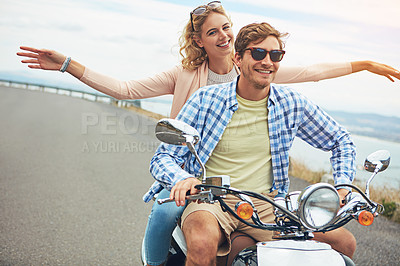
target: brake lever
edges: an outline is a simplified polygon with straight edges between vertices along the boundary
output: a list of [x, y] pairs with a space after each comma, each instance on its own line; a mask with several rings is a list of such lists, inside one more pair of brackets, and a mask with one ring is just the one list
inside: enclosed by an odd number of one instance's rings
[[[204, 202], [213, 204], [216, 200], [215, 197], [224, 197], [227, 193], [226, 189], [220, 188], [210, 188], [207, 190], [200, 191], [198, 194], [192, 194], [194, 195], [187, 194], [186, 199], [187, 200], [191, 201], [195, 201], [199, 200], [200, 202]], [[161, 204], [175, 201], [168, 198], [164, 198], [166, 199], [159, 199], [157, 200], [158, 204]], [[198, 185], [194, 188], [200, 189], [204, 189], [200, 186]]]
[[[214, 201], [212, 193], [209, 191], [201, 191], [200, 193], [191, 195], [187, 195], [185, 199], [191, 201], [195, 201], [199, 200], [201, 202], [205, 202], [214, 203]], [[158, 198], [157, 203], [161, 205], [162, 204], [175, 201], [173, 198], [172, 200], [169, 198], [165, 198], [163, 199], [159, 199]]]
[[[176, 200], [168, 198], [163, 198], [165, 199], [159, 199], [158, 198], [157, 203], [160, 205], [164, 203], [174, 202]], [[188, 196], [190, 195], [190, 191], [187, 191], [186, 194], [186, 198], [184, 199], [187, 199], [187, 195]]]
[[191, 201], [196, 201], [209, 203], [213, 203], [215, 202], [213, 194], [209, 191], [201, 191], [200, 193], [192, 195], [187, 196], [187, 199]]
[[353, 193], [350, 193], [346, 196], [344, 201], [345, 205], [338, 211], [337, 216], [339, 216], [343, 214], [345, 214], [350, 210], [354, 208], [355, 206], [361, 202], [365, 202], [360, 194], [356, 192], [351, 192]]

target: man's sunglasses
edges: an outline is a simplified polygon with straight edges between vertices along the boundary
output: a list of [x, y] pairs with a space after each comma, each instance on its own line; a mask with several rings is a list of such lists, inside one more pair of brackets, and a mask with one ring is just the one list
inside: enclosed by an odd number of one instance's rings
[[193, 21], [193, 15], [197, 15], [196, 16], [203, 14], [207, 9], [207, 8], [214, 9], [219, 7], [222, 6], [221, 2], [219, 1], [212, 1], [205, 5], [200, 6], [196, 8], [190, 13], [190, 17], [191, 21], [192, 30], [195, 31]]
[[268, 53], [270, 54], [270, 58], [272, 62], [279, 62], [282, 60], [285, 53], [285, 51], [283, 50], [275, 50], [267, 51], [266, 49], [251, 47], [252, 48], [247, 48], [242, 51], [250, 50], [251, 52], [252, 58], [257, 61], [263, 60], [267, 55]]

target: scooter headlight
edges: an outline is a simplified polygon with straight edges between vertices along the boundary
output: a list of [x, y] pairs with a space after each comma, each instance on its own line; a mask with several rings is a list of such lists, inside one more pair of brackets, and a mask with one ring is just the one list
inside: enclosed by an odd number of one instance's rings
[[340, 206], [339, 197], [338, 193], [335, 188], [331, 185], [323, 183], [319, 183], [310, 186], [303, 191], [300, 195], [298, 199], [299, 203], [298, 214], [300, 220], [304, 226], [310, 229], [317, 229], [321, 228], [331, 222], [336, 215], [338, 211]]

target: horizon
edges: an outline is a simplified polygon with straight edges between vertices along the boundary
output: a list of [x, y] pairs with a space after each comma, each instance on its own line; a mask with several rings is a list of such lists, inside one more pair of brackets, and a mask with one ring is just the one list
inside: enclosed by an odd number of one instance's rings
[[[1, 0], [0, 6], [3, 12], [0, 22], [0, 32], [6, 41], [0, 42], [0, 71], [66, 84], [76, 85], [81, 83], [68, 74], [28, 69], [15, 54], [22, 45], [56, 50], [75, 59], [90, 68], [113, 77], [124, 80], [145, 78], [169, 69], [179, 63], [178, 48], [179, 33], [189, 18], [189, 13], [195, 7], [209, 1], [132, 1], [112, 0], [108, 1], [92, 0], [86, 2], [61, 0], [62, 1], [38, 0], [33, 3], [27, 0], [15, 1]], [[398, 51], [400, 40], [400, 4], [394, 0], [383, 0], [378, 4], [371, 0], [364, 1], [362, 5], [343, 0], [323, 3], [308, 0], [298, 1], [284, 0], [277, 3], [260, 3], [256, 1], [221, 1], [233, 20], [235, 34], [242, 26], [253, 22], [267, 21], [279, 30], [290, 34], [286, 41], [286, 54], [282, 64], [293, 66], [298, 65], [308, 65], [326, 62], [343, 62], [363, 60], [371, 60], [387, 64], [399, 69], [400, 55]], [[288, 85], [295, 88], [326, 110], [342, 111], [354, 113], [370, 113], [400, 117], [400, 81], [390, 82], [387, 78], [364, 71], [336, 79]]]

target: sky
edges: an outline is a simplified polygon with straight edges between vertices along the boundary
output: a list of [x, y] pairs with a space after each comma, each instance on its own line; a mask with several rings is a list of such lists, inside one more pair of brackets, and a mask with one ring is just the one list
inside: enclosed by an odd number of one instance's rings
[[[189, 14], [196, 6], [204, 4], [209, 1], [187, 1], [87, 0], [83, 1], [73, 0], [0, 0], [0, 76], [4, 78], [8, 74], [39, 78], [53, 83], [81, 85], [76, 79], [67, 74], [29, 69], [21, 63], [16, 53], [21, 45], [42, 48], [54, 49], [97, 71], [122, 80], [145, 78], [169, 69], [180, 62], [178, 51], [178, 40], [181, 31], [189, 18]], [[400, 70], [400, 0], [337, 0], [333, 1], [319, 0], [282, 0], [278, 1], [234, 0], [221, 2], [232, 18], [235, 34], [243, 26], [253, 22], [268, 22], [280, 31], [289, 33], [286, 43], [286, 55], [281, 65], [300, 65], [304, 66], [326, 62], [345, 62], [363, 60], [371, 60], [387, 64]], [[360, 113], [376, 113], [384, 115], [400, 117], [400, 80], [392, 83], [387, 78], [364, 71], [344, 77], [322, 81], [289, 85], [297, 89], [326, 110], [337, 110]]]

